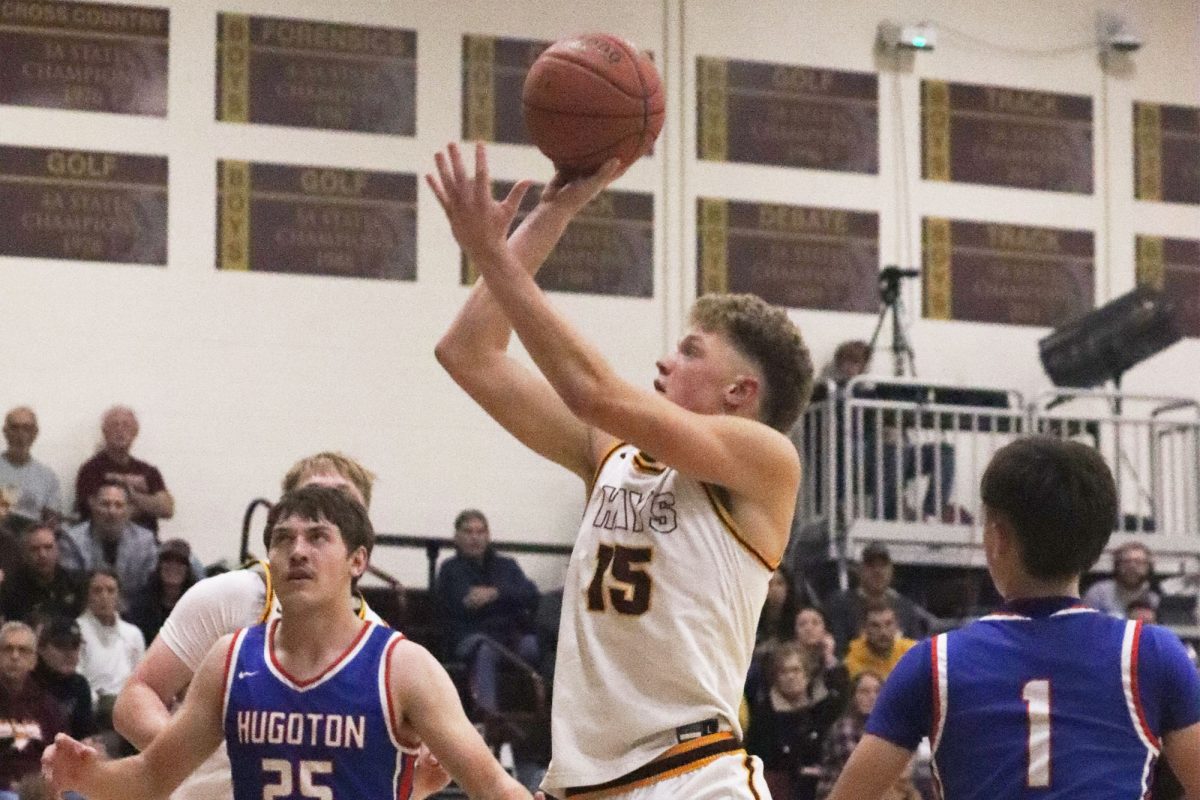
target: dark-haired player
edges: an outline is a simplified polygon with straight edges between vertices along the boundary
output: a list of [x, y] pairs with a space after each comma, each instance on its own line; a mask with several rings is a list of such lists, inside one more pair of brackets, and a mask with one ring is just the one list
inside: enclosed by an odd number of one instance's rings
[[968, 627], [924, 641], [908, 652], [889, 676], [860, 741], [829, 800], [877, 800], [903, 770], [922, 737], [930, 738], [935, 779], [945, 800], [1137, 800], [1148, 797], [1155, 759], [1165, 756], [1190, 798], [1200, 798], [1200, 679], [1173, 632], [1133, 620], [1116, 619], [1084, 606], [1079, 599], [1079, 577], [1101, 556], [1117, 516], [1117, 497], [1112, 474], [1096, 450], [1074, 442], [1039, 437], [1017, 440], [996, 453], [982, 478], [981, 491], [985, 514], [984, 545], [989, 571], [1006, 605]]
[[425, 741], [471, 797], [492, 800], [528, 800], [529, 794], [503, 771], [465, 715], [451, 680], [429, 653], [392, 630], [359, 618], [352, 608], [351, 582], [366, 570], [375, 535], [363, 506], [336, 489], [312, 486], [286, 494], [271, 510], [264, 536], [283, 616], [220, 639], [199, 667], [180, 710], [142, 754], [118, 761], [100, 762], [95, 750], [61, 734], [43, 757], [44, 771], [57, 790], [75, 789], [93, 800], [123, 800], [130, 797], [165, 797], [225, 739], [232, 768], [234, 800], [299, 797], [407, 800], [427, 795], [429, 787], [414, 787], [419, 742]]

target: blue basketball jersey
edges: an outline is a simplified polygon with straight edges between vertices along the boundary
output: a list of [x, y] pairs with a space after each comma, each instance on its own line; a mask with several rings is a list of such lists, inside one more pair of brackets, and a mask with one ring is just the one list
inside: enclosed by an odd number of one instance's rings
[[1015, 603], [960, 630], [926, 640], [908, 652], [888, 678], [867, 724], [867, 732], [912, 750], [927, 735], [934, 754], [935, 782], [947, 800], [1138, 800], [1147, 796], [1162, 736], [1200, 721], [1200, 679], [1176, 636], [1166, 629], [1113, 618], [1083, 606], [1075, 598], [1049, 598]]
[[398, 740], [387, 684], [387, 659], [394, 645], [404, 638], [401, 634], [368, 622], [347, 651], [321, 674], [303, 682], [289, 675], [275, 658], [272, 644], [280, 620], [276, 619], [235, 633], [226, 662], [224, 727], [236, 800], [308, 800], [407, 800], [411, 793], [417, 749]]

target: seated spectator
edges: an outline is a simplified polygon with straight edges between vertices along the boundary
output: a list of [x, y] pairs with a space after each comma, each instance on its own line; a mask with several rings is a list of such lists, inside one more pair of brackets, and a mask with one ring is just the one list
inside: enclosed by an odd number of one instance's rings
[[67, 568], [82, 573], [87, 573], [102, 567], [113, 570], [119, 576], [127, 608], [145, 587], [157, 564], [158, 546], [152, 532], [132, 522], [129, 490], [123, 484], [115, 482], [102, 482], [89, 503], [92, 510], [92, 518], [68, 530], [63, 543], [61, 562]]
[[788, 642], [777, 647], [771, 655], [768, 668], [769, 689], [764, 698], [752, 706], [746, 740], [746, 751], [762, 758], [765, 778], [775, 800], [812, 800], [815, 794], [822, 744], [829, 728], [842, 711], [842, 699], [828, 693], [809, 694], [813, 675], [807, 653], [798, 643]]
[[127, 488], [133, 509], [132, 518], [134, 523], [157, 534], [159, 519], [170, 519], [174, 512], [174, 501], [159, 470], [152, 465], [132, 457], [129, 451], [140, 429], [133, 410], [123, 406], [113, 406], [102, 416], [103, 449], [81, 466], [77, 474], [75, 490], [76, 510], [82, 519], [87, 520], [94, 511], [88, 501], [103, 483], [116, 482]]
[[799, 605], [799, 601], [791, 570], [781, 564], [770, 577], [767, 595], [760, 617], [756, 633], [755, 648], [756, 654], [770, 649], [775, 645], [792, 637], [796, 613]]
[[813, 677], [810, 683], [810, 695], [817, 689], [822, 689], [845, 699], [849, 683], [848, 673], [845, 667], [836, 657], [836, 644], [832, 635], [828, 630], [824, 614], [819, 608], [808, 606], [800, 609], [796, 614], [794, 626], [794, 639], [803, 649], [810, 663], [810, 672]]
[[532, 627], [532, 618], [538, 603], [538, 589], [525, 575], [515, 560], [498, 554], [490, 545], [490, 535], [487, 520], [479, 510], [463, 510], [455, 519], [455, 537], [456, 555], [442, 564], [437, 576], [435, 594], [446, 617], [450, 649], [456, 658], [469, 660], [472, 690], [476, 705], [487, 714], [498, 710], [496, 672], [500, 658], [488, 640], [493, 640], [514, 651], [530, 664], [537, 664], [539, 656], [538, 642]]
[[858, 634], [865, 605], [872, 600], [886, 600], [895, 611], [901, 632], [906, 636], [916, 639], [923, 638], [928, 632], [926, 616], [916, 604], [893, 588], [894, 568], [887, 546], [878, 542], [872, 542], [863, 549], [857, 572], [857, 586], [832, 594], [823, 605], [830, 633], [834, 636], [838, 656], [843, 656], [850, 640]]
[[55, 700], [31, 677], [37, 662], [37, 642], [33, 630], [23, 622], [11, 621], [0, 626], [0, 800], [16, 800], [19, 783], [28, 775], [40, 773], [40, 760], [43, 749], [52, 742], [56, 734], [66, 730], [63, 719]]
[[16, 491], [7, 487], [0, 487], [0, 585], [2, 585], [6, 575], [10, 575], [20, 564], [18, 539], [17, 530], [22, 527], [19, 518], [9, 513], [16, 501]]
[[23, 561], [0, 586], [0, 612], [6, 619], [30, 622], [35, 614], [58, 615], [74, 618], [82, 611], [84, 596], [78, 576], [64, 567], [60, 562], [59, 539], [49, 523], [38, 523], [21, 536], [20, 551]]
[[895, 611], [886, 600], [877, 599], [869, 602], [865, 608], [861, 636], [851, 641], [844, 662], [851, 679], [866, 671], [871, 671], [886, 679], [902, 655], [915, 645], [917, 641], [900, 636]]
[[845, 711], [833, 725], [824, 743], [816, 796], [817, 800], [823, 800], [828, 796], [847, 761], [863, 735], [867, 718], [874, 706], [883, 682], [879, 675], [869, 671], [863, 671], [851, 682], [850, 701]]
[[3, 433], [8, 447], [0, 457], [0, 487], [8, 487], [16, 492], [16, 501], [9, 512], [30, 523], [47, 522], [57, 526], [62, 514], [61, 492], [58, 477], [48, 466], [32, 458], [31, 449], [38, 433], [37, 419], [32, 409], [22, 406], [11, 409], [5, 417]]
[[1151, 555], [1147, 546], [1138, 542], [1127, 542], [1113, 552], [1114, 577], [1096, 582], [1086, 592], [1083, 597], [1084, 603], [1114, 617], [1124, 618], [1129, 605], [1136, 600], [1147, 600], [1156, 610], [1160, 601], [1160, 594], [1156, 591]]
[[191, 562], [191, 549], [187, 542], [180, 539], [172, 539], [163, 543], [159, 551], [157, 567], [146, 587], [135, 600], [125, 617], [140, 629], [146, 643], [152, 642], [170, 613], [185, 591], [197, 582]]
[[120, 583], [117, 573], [110, 569], [102, 567], [92, 572], [87, 581], [87, 603], [85, 612], [78, 618], [83, 644], [78, 671], [86, 678], [91, 687], [96, 707], [98, 724], [103, 728], [111, 728], [111, 711], [113, 702], [145, 651], [145, 641], [137, 627], [121, 619], [118, 614]]
[[82, 641], [81, 629], [73, 618], [55, 617], [45, 623], [40, 632], [38, 640], [38, 664], [33, 674], [35, 679], [56, 700], [67, 726], [66, 731], [73, 737], [81, 741], [96, 734], [98, 730], [96, 722], [90, 684], [78, 671]]

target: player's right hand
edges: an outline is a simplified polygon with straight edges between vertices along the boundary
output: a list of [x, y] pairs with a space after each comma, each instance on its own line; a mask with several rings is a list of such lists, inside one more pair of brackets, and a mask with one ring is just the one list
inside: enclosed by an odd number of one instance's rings
[[623, 173], [627, 167], [622, 165], [619, 159], [613, 157], [592, 175], [580, 176], [559, 170], [541, 192], [540, 204], [562, 206], [572, 215], [578, 212], [600, 192]]
[[97, 766], [99, 755], [96, 749], [80, 742], [63, 733], [58, 733], [53, 743], [44, 752], [42, 758], [42, 774], [52, 788], [56, 796], [63, 791], [82, 789], [87, 774]]

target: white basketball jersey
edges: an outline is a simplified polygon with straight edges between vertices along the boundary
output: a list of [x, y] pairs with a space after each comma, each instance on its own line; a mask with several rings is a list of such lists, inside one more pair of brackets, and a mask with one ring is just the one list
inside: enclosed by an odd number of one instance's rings
[[559, 797], [565, 787], [590, 786], [612, 780], [654, 760], [677, 742], [675, 729], [716, 717], [740, 739], [738, 710], [769, 578], [774, 566], [748, 546], [714, 489], [645, 456], [633, 445], [621, 444], [609, 452], [599, 468], [567, 571], [553, 695], [552, 759], [544, 786]]

